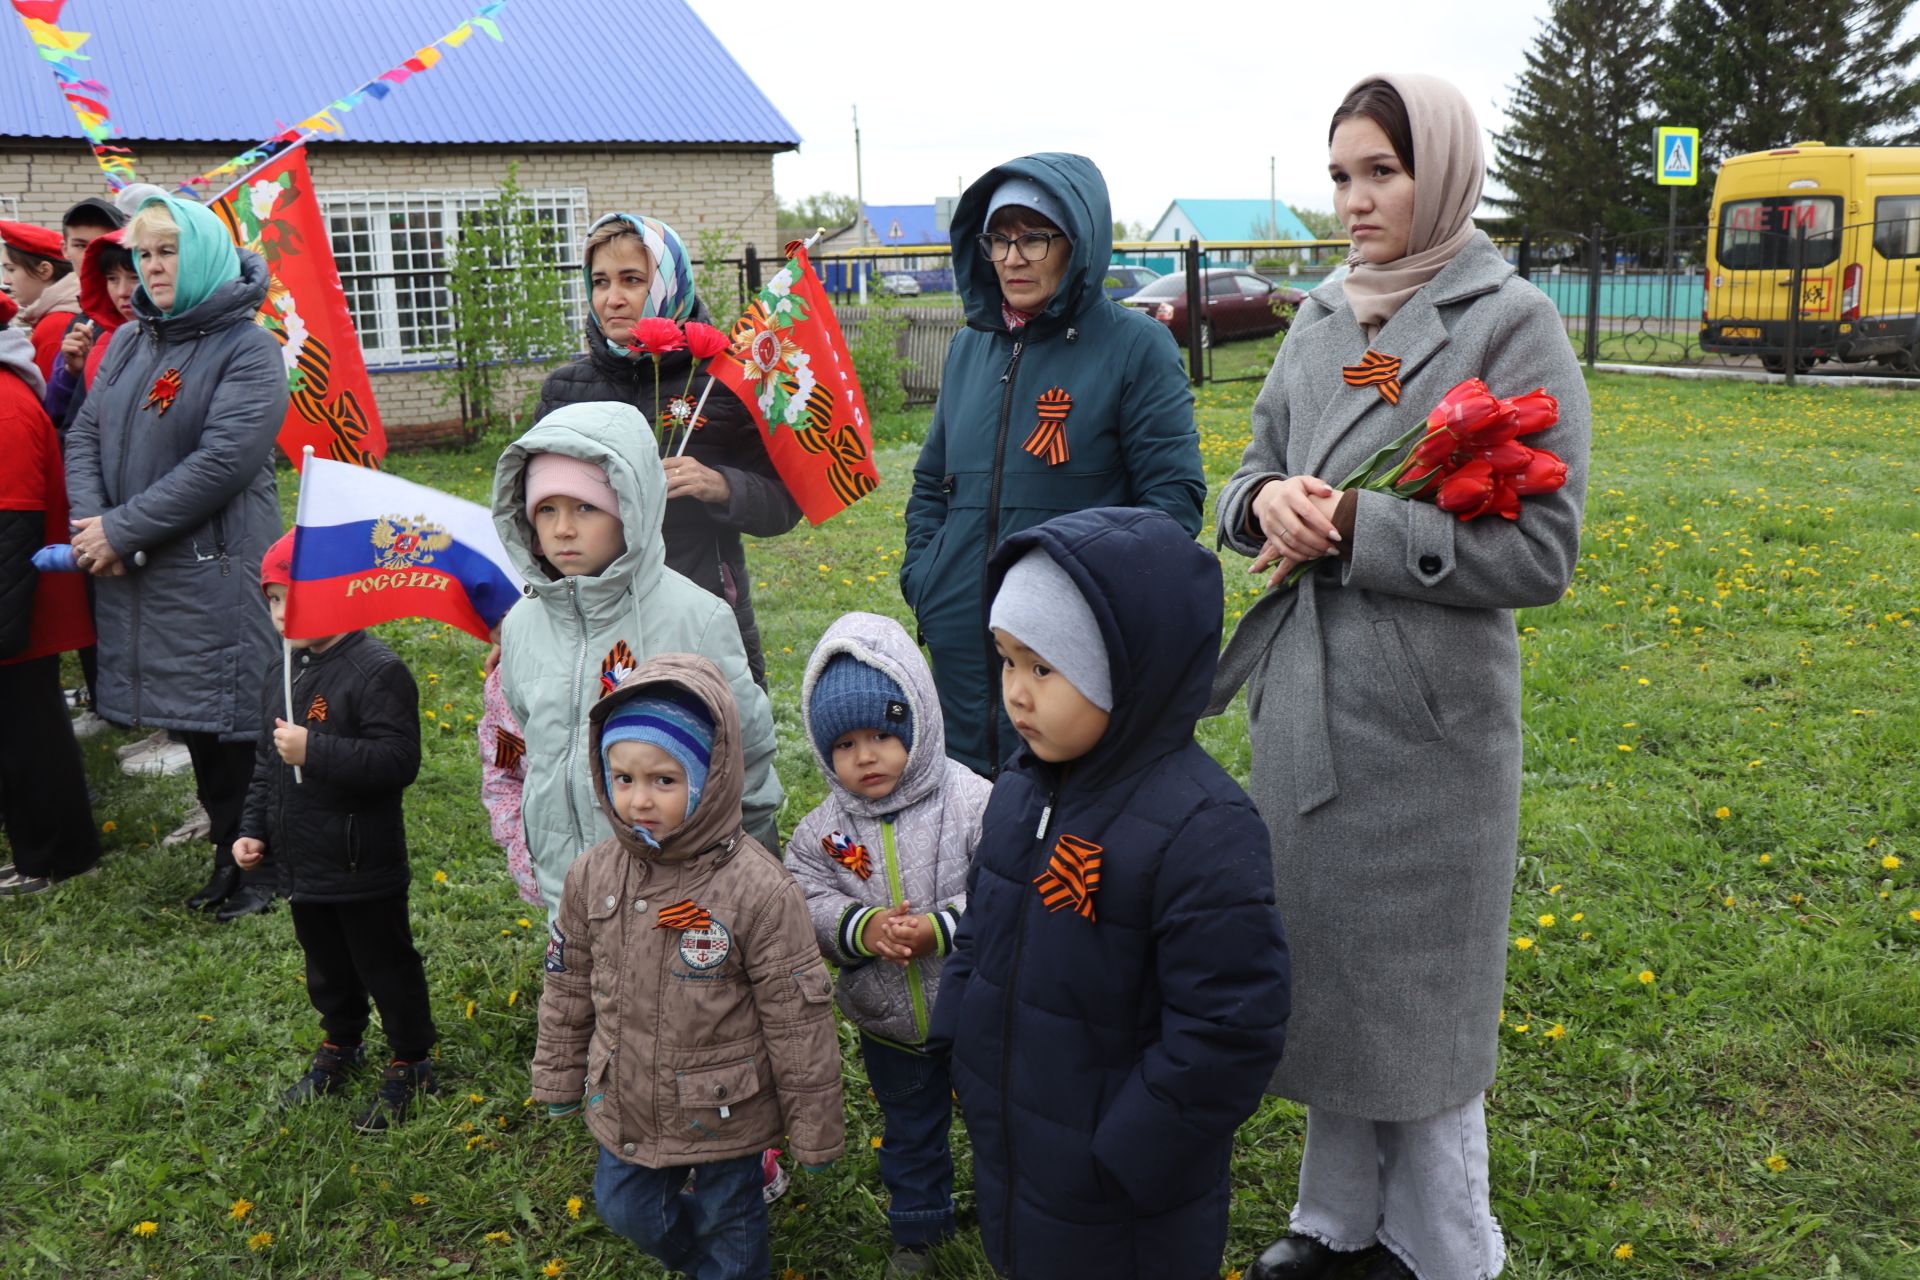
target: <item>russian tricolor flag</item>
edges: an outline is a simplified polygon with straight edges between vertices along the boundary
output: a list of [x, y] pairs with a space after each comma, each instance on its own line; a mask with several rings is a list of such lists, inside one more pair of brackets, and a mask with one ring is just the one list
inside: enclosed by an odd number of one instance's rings
[[486, 508], [383, 472], [313, 456], [309, 450], [301, 476], [286, 623], [289, 638], [324, 637], [404, 617], [428, 617], [456, 626], [483, 640], [521, 595], [521, 584]]

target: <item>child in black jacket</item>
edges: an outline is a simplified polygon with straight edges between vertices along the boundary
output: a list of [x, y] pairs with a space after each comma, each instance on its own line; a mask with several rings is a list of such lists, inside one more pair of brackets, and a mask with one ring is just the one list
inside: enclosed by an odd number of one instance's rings
[[1227, 1232], [1230, 1158], [1235, 1129], [1253, 1112], [1281, 1055], [1289, 1004], [1289, 962], [1275, 899], [1267, 831], [1244, 792], [1192, 737], [1208, 699], [1219, 646], [1222, 590], [1218, 561], [1161, 511], [1101, 507], [1061, 516], [1008, 537], [989, 563], [990, 628], [1002, 665], [1002, 701], [1023, 746], [1004, 762], [991, 793], [970, 877], [967, 909], [945, 968], [927, 1046], [952, 1052], [952, 1079], [971, 1137], [978, 1222], [988, 1262], [1016, 1280], [1075, 1274], [1110, 1280], [1217, 1280]]
[[[283, 1096], [288, 1105], [340, 1091], [364, 1058], [369, 994], [378, 1009], [392, 1055], [373, 1100], [354, 1120], [360, 1131], [378, 1131], [405, 1119], [417, 1094], [437, 1092], [429, 1054], [436, 1039], [422, 961], [412, 942], [407, 899], [409, 881], [402, 794], [418, 773], [421, 756], [416, 686], [406, 666], [383, 643], [361, 630], [319, 639], [293, 640], [293, 701], [297, 724], [283, 718], [283, 681], [277, 668], [262, 685], [272, 731], [263, 731], [234, 855], [241, 868], [254, 868], [271, 851], [306, 960], [307, 994], [320, 1016], [324, 1037], [310, 1068]], [[294, 535], [287, 533], [262, 557], [261, 580], [276, 629], [283, 633]]]

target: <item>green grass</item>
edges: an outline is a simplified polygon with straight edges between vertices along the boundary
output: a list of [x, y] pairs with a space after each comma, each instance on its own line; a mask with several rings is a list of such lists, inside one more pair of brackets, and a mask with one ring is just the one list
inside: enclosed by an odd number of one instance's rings
[[[1563, 604], [1519, 616], [1527, 678], [1527, 776], [1501, 1074], [1490, 1099], [1494, 1201], [1512, 1246], [1509, 1276], [1905, 1280], [1920, 1274], [1920, 963], [1915, 607], [1920, 451], [1913, 399], [1888, 393], [1669, 383], [1596, 378], [1594, 468], [1580, 578]], [[516, 900], [477, 803], [478, 644], [415, 621], [382, 628], [421, 680], [427, 766], [408, 798], [417, 926], [440, 1023], [447, 1097], [393, 1136], [353, 1137], [344, 1100], [281, 1115], [273, 1104], [316, 1038], [286, 911], [220, 928], [178, 905], [204, 876], [204, 852], [156, 847], [190, 799], [187, 780], [127, 780], [111, 768], [110, 739], [87, 747], [109, 854], [101, 874], [0, 908], [0, 1263], [10, 1276], [531, 1276], [554, 1257], [573, 1275], [657, 1275], [592, 1217], [592, 1144], [575, 1122], [548, 1123], [524, 1104], [542, 952], [538, 918]], [[829, 620], [853, 606], [905, 616], [894, 584], [919, 413], [882, 424], [882, 488], [840, 519], [751, 548], [792, 822], [822, 795], [801, 743], [795, 701], [804, 657]], [[802, 1175], [774, 1213], [776, 1271], [836, 1279], [879, 1276], [886, 1237], [872, 1144], [880, 1119], [850, 1056], [848, 1155], [827, 1175]], [[1241, 1134], [1229, 1265], [1241, 1266], [1283, 1228], [1301, 1145], [1298, 1108], [1271, 1100]], [[1199, 391], [1205, 458], [1214, 488], [1231, 471], [1247, 433], [1251, 381]], [[393, 459], [397, 472], [483, 499], [493, 449]], [[1203, 741], [1243, 776], [1248, 752], [1238, 712], [1205, 726]], [[971, 1234], [940, 1257], [944, 1276], [986, 1276]], [[1229, 562], [1230, 616], [1255, 597]]]

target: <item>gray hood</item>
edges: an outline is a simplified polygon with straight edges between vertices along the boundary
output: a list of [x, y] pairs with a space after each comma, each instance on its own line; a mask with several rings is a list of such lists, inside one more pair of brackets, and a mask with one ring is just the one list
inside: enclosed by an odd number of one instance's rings
[[[801, 692], [801, 710], [805, 739], [838, 804], [849, 813], [865, 817], [878, 817], [897, 812], [924, 798], [940, 783], [946, 768], [944, 727], [937, 693], [925, 658], [901, 624], [890, 618], [867, 612], [851, 612], [837, 619], [822, 636], [808, 662]], [[828, 661], [843, 652], [887, 675], [904, 693], [913, 721], [913, 742], [905, 769], [895, 790], [881, 799], [871, 799], [849, 791], [837, 779], [830, 759], [822, 755], [814, 742], [811, 709], [814, 687]]]
[[25, 330], [11, 327], [0, 328], [0, 369], [8, 369], [18, 374], [27, 384], [37, 399], [44, 396], [46, 388], [45, 380], [35, 362], [35, 354], [31, 339]]

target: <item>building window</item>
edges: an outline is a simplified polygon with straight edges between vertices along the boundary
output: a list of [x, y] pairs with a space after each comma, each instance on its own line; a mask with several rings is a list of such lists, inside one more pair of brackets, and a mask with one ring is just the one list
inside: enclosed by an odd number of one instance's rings
[[[448, 244], [464, 220], [475, 215], [496, 192], [482, 190], [325, 192], [318, 195], [331, 235], [333, 253], [350, 314], [368, 364], [374, 367], [439, 363], [450, 358], [450, 298], [447, 287]], [[555, 251], [550, 267], [567, 273], [566, 297], [570, 309], [584, 309], [585, 297], [577, 256], [587, 223], [587, 191], [583, 188], [525, 190], [536, 213], [553, 227]]]
[[0, 220], [18, 221], [18, 201], [17, 197], [6, 195], [0, 195]]

